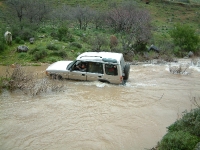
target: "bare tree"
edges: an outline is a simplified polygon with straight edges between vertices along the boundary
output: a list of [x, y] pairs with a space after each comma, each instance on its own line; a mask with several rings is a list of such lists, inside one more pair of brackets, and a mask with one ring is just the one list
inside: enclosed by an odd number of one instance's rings
[[121, 32], [122, 42], [123, 50], [128, 51], [126, 50], [131, 50], [133, 49], [133, 45], [135, 45], [138, 47], [145, 47], [145, 46], [150, 38], [151, 36], [151, 30], [150, 21], [151, 21], [149, 13], [146, 11], [138, 8], [136, 4], [131, 2], [127, 2], [119, 6], [115, 5], [114, 6], [109, 12], [108, 14], [107, 21], [108, 25], [116, 30], [117, 32]]
[[106, 37], [102, 36], [104, 35], [98, 34], [93, 38], [95, 39], [92, 39], [91, 43], [92, 45], [92, 49], [95, 51], [100, 52], [102, 47], [103, 46], [107, 46], [108, 44], [108, 40], [104, 38]]
[[74, 8], [73, 14], [73, 18], [78, 21], [79, 25], [79, 28], [82, 29], [86, 30], [87, 27], [89, 22], [91, 22], [92, 17], [91, 13], [92, 15], [93, 10], [91, 8], [87, 7], [81, 7], [79, 4], [78, 6]]
[[16, 12], [16, 16], [17, 16], [20, 22], [21, 22], [23, 17], [24, 17], [26, 9], [26, 5], [27, 1], [25, 0], [8, 0], [6, 1], [12, 13], [13, 12], [15, 11]]
[[29, 20], [29, 23], [37, 23], [43, 21], [50, 11], [50, 6], [48, 2], [44, 0], [8, 0], [6, 1], [8, 5], [8, 10], [11, 14], [13, 17], [13, 15], [17, 17], [20, 24], [21, 23], [25, 21]]
[[94, 24], [96, 29], [97, 29], [103, 26], [105, 21], [106, 16], [104, 12], [97, 11], [93, 11], [92, 15], [91, 13], [92, 17], [92, 21]]
[[73, 18], [73, 11], [72, 7], [71, 7], [67, 5], [61, 5], [63, 6], [59, 6], [54, 9], [50, 14], [50, 18], [55, 21], [55, 20], [61, 22], [63, 22], [67, 20], [72, 20]]

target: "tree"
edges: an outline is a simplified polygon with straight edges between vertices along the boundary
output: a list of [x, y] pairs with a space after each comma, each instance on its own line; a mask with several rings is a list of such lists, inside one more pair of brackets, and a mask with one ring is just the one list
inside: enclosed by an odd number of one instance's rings
[[169, 32], [171, 37], [173, 38], [173, 41], [175, 45], [180, 47], [182, 51], [188, 52], [191, 51], [195, 52], [197, 49], [199, 42], [200, 44], [200, 39], [198, 35], [194, 32], [196, 31], [188, 25], [180, 24], [176, 24], [173, 29]]
[[101, 51], [102, 46], [107, 46], [108, 44], [107, 40], [104, 36], [100, 34], [96, 34], [94, 38], [94, 40], [93, 38], [91, 42], [92, 48], [93, 50], [99, 52]]
[[103, 12], [97, 11], [93, 11], [92, 16], [92, 21], [94, 24], [96, 29], [100, 28], [101, 27], [102, 27], [105, 21], [105, 13]]
[[23, 17], [24, 17], [26, 8], [26, 2], [27, 4], [26, 0], [7, 0], [7, 3], [12, 13], [13, 12], [15, 11], [17, 18], [18, 16], [19, 22], [21, 22]]
[[134, 45], [136, 51], [146, 50], [146, 45], [151, 36], [151, 27], [150, 22], [151, 20], [149, 12], [145, 10], [139, 9], [135, 3], [131, 2], [126, 2], [120, 6], [114, 5], [108, 14], [107, 21], [109, 26], [113, 28], [116, 31], [121, 33], [123, 49], [125, 51], [132, 49], [133, 47], [129, 45]]
[[8, 18], [7, 16], [7, 20], [11, 16], [13, 17], [11, 21], [10, 19], [10, 22], [15, 22], [15, 17], [18, 18], [19, 24], [20, 24], [20, 28], [23, 29], [24, 25], [24, 22], [28, 23], [29, 22], [31, 24], [36, 23], [38, 24], [44, 20], [47, 16], [50, 11], [50, 6], [48, 2], [44, 0], [7, 0], [6, 2], [8, 6], [8, 11], [10, 16]]
[[91, 15], [93, 11], [92, 10], [91, 8], [84, 6], [86, 7], [83, 7], [79, 5], [78, 6], [74, 8], [73, 14], [73, 18], [78, 21], [79, 25], [79, 28], [82, 29], [86, 30], [89, 22], [91, 21], [92, 17], [92, 15]]

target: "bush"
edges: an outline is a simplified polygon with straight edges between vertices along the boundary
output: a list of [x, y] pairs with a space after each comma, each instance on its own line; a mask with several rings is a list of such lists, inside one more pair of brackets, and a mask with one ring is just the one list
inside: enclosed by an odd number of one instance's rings
[[198, 142], [199, 140], [196, 136], [189, 134], [191, 133], [181, 131], [177, 131], [175, 132], [171, 132], [166, 134], [163, 138], [159, 146], [159, 150], [193, 150]]
[[4, 41], [0, 41], [0, 52], [6, 49], [6, 45]]
[[16, 37], [15, 40], [15, 42], [19, 44], [19, 43], [21, 40], [21, 38], [20, 37]]
[[18, 57], [18, 58], [23, 59], [24, 59], [28, 56], [27, 55], [26, 53], [20, 53]]
[[47, 49], [52, 50], [57, 50], [60, 49], [56, 46], [52, 44], [48, 44], [47, 47]]
[[73, 42], [69, 45], [77, 48], [80, 48], [81, 50], [82, 46], [82, 45], [78, 43], [74, 42]]
[[20, 39], [26, 41], [28, 41], [31, 37], [35, 37], [35, 32], [32, 30], [28, 28], [26, 28], [22, 30], [16, 28], [15, 30], [14, 28], [12, 35], [13, 35], [13, 39], [18, 38], [18, 42], [19, 40]]
[[16, 37], [15, 40], [16, 43], [19, 44], [24, 44], [26, 42], [19, 37]]
[[39, 51], [41, 50], [38, 48], [33, 48], [35, 49], [31, 49], [29, 52], [29, 54], [33, 55], [34, 54]]
[[112, 50], [116, 48], [118, 44], [118, 40], [116, 36], [112, 35], [110, 37], [110, 49]]
[[36, 51], [33, 55], [33, 59], [34, 61], [38, 61], [38, 60], [42, 59], [47, 56], [47, 51], [45, 50], [38, 50], [40, 51]]
[[48, 60], [48, 62], [52, 63], [57, 61], [58, 60], [54, 57], [49, 57]]
[[200, 140], [200, 108], [199, 108], [191, 110], [192, 111], [188, 113], [186, 111], [185, 113], [181, 119], [176, 121], [176, 122], [168, 127], [168, 132], [163, 138], [160, 143], [159, 145], [158, 143], [159, 150], [193, 150], [197, 144]]
[[91, 44], [93, 51], [99, 52], [102, 51], [102, 47], [105, 46], [109, 45], [108, 44], [108, 40], [101, 34], [96, 34], [92, 40], [91, 39]]
[[[6, 49], [6, 43], [4, 37], [5, 36], [0, 36], [0, 52]], [[1, 34], [1, 30], [0, 32]], [[2, 34], [3, 34], [3, 33], [2, 32]]]
[[62, 28], [61, 26], [58, 30], [58, 33], [54, 35], [57, 35], [58, 36], [58, 40], [60, 41], [69, 42], [73, 42], [75, 39], [74, 38], [67, 27], [62, 26]]
[[189, 132], [190, 134], [198, 136], [200, 139], [200, 108], [192, 110], [190, 113], [185, 113], [183, 117], [181, 117], [183, 118], [177, 121], [173, 124], [168, 127], [169, 132], [179, 131], [181, 130], [185, 132]]
[[140, 53], [146, 51], [147, 51], [147, 47], [145, 46], [148, 44], [140, 42], [136, 42], [133, 46], [134, 50], [138, 53]]
[[187, 25], [180, 24], [176, 24], [174, 28], [175, 29], [173, 29], [169, 32], [171, 37], [173, 38], [173, 41], [175, 45], [181, 48], [181, 50], [188, 52], [191, 51], [195, 52], [197, 49], [199, 42], [200, 44], [200, 39], [197, 34], [196, 34], [194, 29]]
[[64, 58], [68, 57], [67, 56], [67, 55], [66, 51], [62, 50], [58, 50], [60, 51], [55, 51], [52, 53], [54, 56], [58, 56]]

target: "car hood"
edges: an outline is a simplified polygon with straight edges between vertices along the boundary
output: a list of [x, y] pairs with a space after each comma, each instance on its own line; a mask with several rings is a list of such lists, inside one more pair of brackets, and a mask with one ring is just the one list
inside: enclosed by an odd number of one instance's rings
[[58, 61], [54, 63], [49, 66], [46, 70], [47, 71], [60, 70], [66, 70], [68, 65], [73, 61]]

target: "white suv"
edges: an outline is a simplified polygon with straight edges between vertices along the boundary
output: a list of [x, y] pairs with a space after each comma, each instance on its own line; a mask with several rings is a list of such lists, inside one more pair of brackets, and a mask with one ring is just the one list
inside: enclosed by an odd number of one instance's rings
[[[59, 61], [52, 64], [46, 69], [46, 74], [51, 77], [54, 78], [60, 79], [64, 78], [71, 79], [80, 80], [95, 81], [99, 81], [109, 83], [119, 84], [124, 83], [124, 81], [128, 80], [130, 68], [129, 64], [125, 63], [123, 56], [124, 55], [120, 53], [104, 52], [85, 52], [78, 56], [76, 60], [74, 61]], [[86, 67], [86, 69], [80, 69], [80, 64], [84, 64]]]

